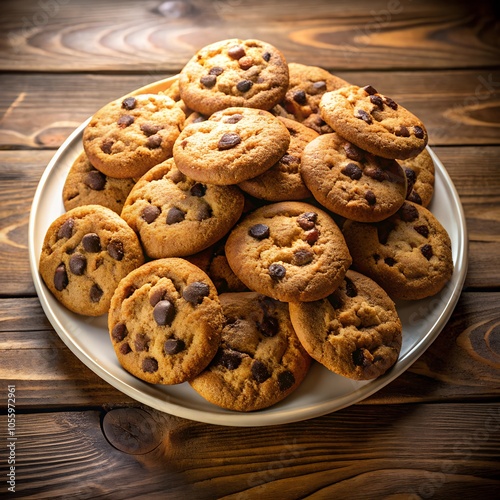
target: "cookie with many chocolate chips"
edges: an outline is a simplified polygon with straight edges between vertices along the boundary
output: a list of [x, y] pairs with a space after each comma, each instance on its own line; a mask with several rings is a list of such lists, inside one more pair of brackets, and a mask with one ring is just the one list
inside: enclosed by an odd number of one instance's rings
[[352, 379], [361, 380], [374, 379], [385, 373], [397, 361], [402, 343], [402, 325], [394, 303], [383, 289], [371, 279], [352, 270], [348, 270], [343, 282], [330, 296], [319, 301], [304, 303], [289, 303], [291, 320], [298, 337], [307, 352], [317, 361], [333, 372]]
[[270, 168], [285, 154], [290, 142], [290, 134], [285, 125], [276, 117], [267, 111], [250, 108], [232, 107], [212, 114], [208, 120], [197, 123], [192, 123], [184, 128], [174, 144], [173, 156], [179, 170], [194, 180], [219, 185], [237, 184], [243, 181], [257, 176]]
[[300, 172], [301, 158], [305, 146], [318, 136], [318, 133], [296, 121], [281, 117], [278, 117], [286, 127], [290, 134], [290, 143], [286, 152], [277, 163], [260, 175], [239, 183], [239, 187], [244, 191], [254, 197], [270, 201], [300, 200], [310, 197], [311, 195], [303, 180]]
[[168, 96], [153, 94], [143, 94], [119, 99], [107, 104], [94, 114], [83, 133], [83, 144], [85, 152], [93, 166], [106, 175], [117, 178], [138, 178], [155, 165], [171, 157], [174, 142], [178, 136], [185, 120], [185, 115], [181, 108]]
[[220, 343], [223, 321], [222, 309], [214, 286], [206, 274], [182, 258], [170, 258], [151, 261], [136, 269], [121, 281], [112, 298], [108, 319], [109, 334], [118, 360], [124, 369], [140, 379], [152, 383], [171, 385], [181, 383], [192, 378], [205, 368], [215, 355]]
[[180, 96], [188, 107], [205, 115], [210, 115], [215, 112], [230, 107], [248, 107], [269, 110], [283, 98], [287, 89], [289, 76], [288, 66], [282, 53], [269, 43], [254, 39], [242, 40], [234, 38], [220, 41], [201, 48], [187, 63], [180, 73], [179, 80]]
[[39, 270], [43, 280], [56, 299], [69, 310], [87, 316], [98, 316], [107, 313], [113, 293], [121, 279], [144, 262], [143, 252], [135, 232], [112, 210], [98, 205], [87, 205], [73, 209], [55, 219], [47, 230], [43, 243], [39, 263]]
[[405, 160], [400, 160], [399, 162], [404, 171], [407, 178], [408, 184], [407, 194], [406, 199], [426, 207], [430, 204], [434, 193], [435, 171], [434, 161], [426, 148], [420, 154], [415, 157]]
[[314, 301], [329, 295], [341, 282], [351, 263], [351, 257], [341, 232], [333, 220], [327, 213], [308, 203], [290, 201], [266, 205], [245, 216], [229, 234], [225, 248], [228, 262], [235, 274], [251, 290], [285, 302], [296, 301]]
[[360, 87], [353, 85], [349, 85], [323, 95], [320, 104], [321, 116], [337, 133], [359, 147], [373, 154], [390, 159], [405, 159], [416, 156], [425, 148], [428, 140], [427, 132], [422, 122], [412, 113], [392, 99], [379, 93], [371, 86]]
[[197, 253], [218, 241], [232, 228], [242, 213], [244, 205], [244, 194], [235, 186], [219, 186], [198, 182], [186, 176], [177, 169], [175, 161], [171, 158], [154, 167], [141, 177], [129, 194], [123, 208], [121, 216], [138, 235], [146, 253], [150, 258], [180, 257]]
[[395, 213], [403, 204], [407, 191], [407, 184], [405, 174], [401, 167], [396, 161], [379, 157], [365, 151], [335, 133], [320, 135], [306, 146], [302, 155], [301, 174], [306, 185], [318, 202], [333, 212], [346, 218], [364, 222], [374, 222], [382, 220]]
[[190, 381], [190, 385], [206, 400], [225, 409], [246, 412], [267, 408], [288, 396], [301, 384], [309, 369], [311, 360], [299, 341], [291, 324], [287, 304], [253, 292], [221, 294], [220, 299], [225, 320], [220, 347], [214, 359], [202, 373]]
[[86, 156], [85, 152], [82, 152], [73, 163], [67, 176], [63, 188], [63, 203], [66, 210], [70, 210], [76, 207], [86, 205], [101, 205], [111, 209], [118, 214], [120, 214], [127, 196], [135, 183], [135, 179], [118, 179], [110, 177], [95, 169]]
[[381, 222], [369, 224], [347, 220], [343, 227], [343, 232], [353, 260], [352, 268], [370, 277], [383, 287], [392, 299], [415, 300], [435, 295], [442, 290], [451, 278], [453, 271], [451, 240], [446, 230], [428, 209], [412, 202], [406, 201], [396, 214]]

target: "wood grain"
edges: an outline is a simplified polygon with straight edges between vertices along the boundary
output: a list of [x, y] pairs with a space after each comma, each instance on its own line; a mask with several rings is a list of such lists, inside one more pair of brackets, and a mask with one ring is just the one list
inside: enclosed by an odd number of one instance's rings
[[298, 0], [281, 1], [278, 9], [264, 0], [231, 0], [172, 2], [149, 1], [145, 2], [122, 1], [118, 17], [115, 6], [106, 2], [95, 3], [90, 10], [84, 0], [73, 1], [49, 0], [45, 2], [7, 0], [4, 4], [0, 29], [1, 69], [12, 71], [142, 71], [154, 67], [162, 71], [177, 72], [199, 48], [209, 43], [227, 38], [260, 38], [273, 44], [285, 53], [289, 61], [307, 61], [312, 64], [339, 69], [357, 68], [383, 70], [400, 68], [472, 68], [497, 64], [500, 53], [496, 32], [498, 20], [494, 7], [487, 1], [442, 3], [429, 0], [406, 0], [359, 2], [347, 1], [303, 3]]

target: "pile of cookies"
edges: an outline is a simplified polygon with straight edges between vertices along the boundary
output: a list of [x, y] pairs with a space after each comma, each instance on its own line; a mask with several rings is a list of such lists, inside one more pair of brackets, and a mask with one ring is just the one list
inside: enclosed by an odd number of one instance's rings
[[221, 407], [239, 411], [259, 410], [281, 401], [302, 383], [314, 359], [335, 373], [357, 380], [373, 379], [385, 373], [398, 360], [403, 329], [393, 300], [417, 300], [440, 292], [453, 273], [450, 237], [427, 208], [433, 196], [434, 165], [426, 149], [427, 133], [419, 118], [369, 85], [360, 88], [317, 67], [287, 62], [279, 49], [263, 41], [231, 39], [207, 45], [192, 57], [171, 86], [156, 94], [131, 94], [106, 105], [91, 118], [83, 133], [83, 151], [68, 173], [62, 194], [66, 212], [50, 224], [43, 245], [39, 268], [46, 286], [65, 307], [79, 314], [96, 316], [108, 313], [109, 336], [121, 366], [136, 377], [154, 384], [187, 383], [205, 399]]

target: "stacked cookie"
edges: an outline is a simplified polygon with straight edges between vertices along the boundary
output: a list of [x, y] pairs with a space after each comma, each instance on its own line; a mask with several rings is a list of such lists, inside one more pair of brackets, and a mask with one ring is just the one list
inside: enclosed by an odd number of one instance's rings
[[49, 289], [62, 304], [80, 315], [108, 314], [109, 335], [121, 366], [137, 377], [150, 383], [169, 384], [188, 382], [201, 396], [220, 407], [240, 411], [259, 410], [283, 400], [302, 383], [313, 359], [339, 375], [359, 380], [373, 379], [385, 373], [398, 360], [403, 332], [394, 302], [396, 298], [416, 300], [439, 292], [450, 278], [453, 269], [449, 235], [427, 208], [433, 193], [434, 173], [432, 160], [426, 151], [427, 133], [423, 124], [410, 112], [370, 86], [358, 87], [317, 67], [287, 62], [280, 50], [263, 41], [231, 39], [205, 46], [186, 64], [174, 84], [158, 94], [130, 95], [107, 104], [93, 116], [83, 134], [83, 151], [68, 174], [62, 195], [67, 212], [50, 225], [43, 246], [39, 270]]

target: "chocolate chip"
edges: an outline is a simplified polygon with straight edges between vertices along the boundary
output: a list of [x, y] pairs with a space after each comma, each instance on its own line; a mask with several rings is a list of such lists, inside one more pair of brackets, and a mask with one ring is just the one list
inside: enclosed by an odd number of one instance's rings
[[158, 369], [158, 363], [156, 359], [150, 357], [143, 359], [142, 366], [142, 370], [147, 373], [153, 373], [157, 371]]
[[182, 293], [184, 299], [188, 302], [194, 304], [202, 304], [204, 297], [207, 297], [210, 293], [210, 289], [209, 285], [203, 282], [196, 281], [191, 283], [186, 287], [184, 289]]
[[410, 133], [407, 127], [403, 126], [399, 126], [395, 131], [395, 135], [398, 136], [405, 137], [409, 137], [410, 135]]
[[99, 236], [95, 233], [88, 233], [83, 236], [82, 241], [83, 248], [88, 252], [92, 253], [96, 253], [101, 251], [101, 245]]
[[398, 108], [398, 104], [392, 99], [388, 97], [384, 97], [384, 103], [388, 106], [394, 110], [397, 110]]
[[143, 334], [138, 334], [134, 342], [135, 351], [137, 352], [141, 352], [146, 351], [149, 349], [149, 345], [150, 339], [147, 335]]
[[346, 295], [351, 298], [355, 297], [359, 294], [358, 293], [357, 289], [354, 283], [350, 278], [346, 277], [345, 276], [346, 288]]
[[417, 138], [422, 139], [424, 138], [424, 132], [422, 128], [418, 126], [414, 126], [413, 128], [414, 134]]
[[376, 106], [381, 110], [383, 110], [383, 101], [381, 97], [377, 95], [370, 95], [369, 100], [370, 98], [370, 102]]
[[422, 200], [419, 194], [414, 190], [412, 190], [412, 191], [407, 197], [408, 201], [421, 205], [423, 204]]
[[390, 257], [386, 257], [384, 260], [385, 263], [390, 267], [394, 266], [396, 262], [394, 258]]
[[61, 291], [65, 289], [68, 286], [69, 282], [65, 266], [62, 262], [56, 269], [54, 275], [54, 286], [56, 290]]
[[218, 352], [214, 361], [218, 365], [222, 366], [229, 370], [233, 370], [237, 369], [240, 365], [243, 358], [243, 354], [237, 351], [230, 349], [222, 349]]
[[165, 341], [164, 345], [164, 349], [165, 353], [169, 355], [173, 355], [183, 351], [186, 347], [184, 341], [180, 339], [170, 338]]
[[197, 197], [202, 197], [205, 195], [207, 188], [204, 184], [197, 182], [191, 187], [190, 192], [191, 195]]
[[297, 219], [297, 221], [300, 227], [305, 230], [309, 230], [315, 227], [318, 215], [316, 212], [308, 212], [301, 214]]
[[121, 241], [117, 240], [112, 240], [107, 246], [107, 251], [110, 256], [115, 260], [120, 261], [123, 259], [124, 255], [124, 249], [123, 244]]
[[418, 219], [419, 216], [417, 208], [412, 205], [408, 203], [404, 203], [402, 207], [399, 209], [398, 214], [401, 220], [408, 222]]
[[247, 56], [242, 56], [238, 61], [238, 63], [241, 69], [246, 70], [253, 66], [253, 60], [251, 57]]
[[372, 123], [372, 119], [370, 115], [365, 111], [361, 109], [357, 109], [354, 114], [355, 117], [361, 119], [367, 123], [367, 124], [371, 124]]
[[332, 307], [336, 309], [340, 309], [343, 305], [343, 302], [338, 294], [338, 293], [335, 292], [330, 295], [327, 298]]
[[404, 168], [404, 172], [407, 180], [407, 196], [410, 194], [416, 181], [416, 173], [410, 168]]
[[111, 154], [112, 150], [112, 146], [114, 145], [114, 141], [111, 139], [104, 139], [101, 145], [101, 150], [106, 154]]
[[83, 182], [91, 189], [96, 191], [100, 191], [104, 189], [106, 182], [106, 176], [102, 173], [96, 170], [92, 170], [86, 174], [85, 178]]
[[222, 74], [224, 70], [224, 68], [217, 66], [215, 66], [210, 69], [208, 74], [218, 76]]
[[364, 171], [365, 175], [376, 180], [380, 182], [387, 180], [388, 180], [388, 175], [386, 171], [379, 167], [367, 167]]
[[316, 94], [317, 93], [325, 92], [327, 88], [326, 82], [324, 81], [317, 81], [312, 84], [312, 87]]
[[360, 348], [353, 351], [352, 356], [353, 362], [355, 366], [366, 366], [370, 363], [369, 362], [365, 356], [364, 353], [364, 349]]
[[121, 342], [127, 336], [128, 332], [125, 324], [123, 323], [117, 323], [113, 328], [111, 332], [111, 335], [114, 341], [119, 342]]
[[233, 46], [228, 49], [228, 55], [232, 58], [237, 60], [246, 55], [244, 48], [238, 45], [234, 46]]
[[305, 105], [307, 102], [307, 98], [306, 93], [302, 90], [298, 90], [293, 93], [293, 100], [299, 104], [300, 105]]
[[86, 257], [79, 253], [75, 253], [70, 257], [69, 264], [70, 271], [74, 274], [79, 276], [84, 274], [86, 268], [87, 262]]
[[300, 158], [296, 156], [290, 154], [286, 154], [281, 157], [280, 162], [286, 165], [297, 164], [301, 163], [300, 162]]
[[125, 128], [129, 126], [133, 123], [134, 123], [135, 119], [133, 116], [129, 115], [122, 115], [117, 121], [117, 125], [121, 128]]
[[212, 209], [207, 203], [203, 203], [199, 208], [196, 215], [196, 220], [198, 221], [202, 221], [211, 218], [213, 214]]
[[376, 94], [378, 93], [376, 89], [372, 86], [370, 85], [368, 85], [364, 87], [363, 88], [367, 94], [372, 95]]
[[268, 267], [269, 275], [275, 280], [280, 280], [284, 278], [286, 274], [286, 270], [284, 266], [275, 262]]
[[270, 233], [270, 229], [267, 225], [258, 223], [248, 229], [248, 233], [249, 235], [258, 240], [262, 240], [269, 237]]
[[99, 302], [102, 297], [104, 292], [103, 291], [97, 284], [93, 284], [91, 288], [89, 294], [90, 300], [95, 303]]
[[68, 239], [72, 236], [73, 232], [74, 224], [75, 222], [73, 218], [69, 218], [61, 225], [58, 231], [57, 235], [57, 239], [61, 239], [64, 238]]
[[120, 346], [119, 350], [122, 355], [125, 355], [131, 352], [132, 350], [129, 345], [128, 343], [125, 343]]
[[274, 337], [279, 331], [279, 324], [278, 320], [274, 317], [265, 315], [262, 321], [257, 323], [257, 327], [260, 332], [266, 337]]
[[150, 149], [155, 149], [160, 147], [162, 142], [162, 138], [160, 135], [156, 134], [149, 137], [148, 138], [146, 142], [146, 147]]
[[376, 199], [376, 195], [371, 190], [367, 190], [364, 196], [369, 205], [375, 205], [377, 200]]
[[303, 266], [308, 264], [313, 261], [314, 257], [314, 253], [311, 251], [307, 249], [299, 249], [294, 252], [292, 263], [295, 265], [299, 266]]
[[164, 290], [160, 288], [156, 288], [155, 290], [154, 288], [150, 295], [149, 300], [150, 305], [153, 307], [159, 302], [165, 298], [166, 294], [165, 290]]
[[318, 240], [320, 233], [318, 229], [314, 228], [306, 233], [305, 238], [306, 241], [311, 245], [312, 245]]
[[171, 225], [174, 224], [179, 223], [185, 220], [185, 212], [180, 209], [176, 207], [172, 207], [168, 212], [167, 214], [166, 221], [167, 225]]
[[161, 130], [163, 129], [163, 126], [161, 125], [148, 122], [141, 124], [140, 128], [143, 133], [147, 136], [152, 136], [156, 134]]
[[128, 298], [132, 296], [135, 292], [137, 289], [134, 285], [130, 285], [126, 287], [123, 294], [124, 296], [124, 298]]
[[266, 51], [262, 54], [262, 58], [267, 62], [269, 62], [269, 61], [271, 57], [271, 53]]
[[213, 88], [215, 85], [217, 80], [217, 76], [212, 74], [207, 74], [209, 75], [205, 75], [200, 78], [200, 82], [204, 87], [209, 88]]
[[218, 143], [218, 149], [221, 150], [227, 150], [232, 148], [238, 145], [241, 141], [241, 137], [236, 133], [224, 133], [220, 139]]
[[283, 392], [289, 389], [295, 384], [295, 380], [294, 376], [290, 371], [286, 370], [286, 371], [280, 373], [277, 378], [278, 380], [278, 384], [279, 390]]
[[244, 93], [250, 90], [250, 89], [253, 85], [253, 82], [250, 80], [240, 80], [242, 81], [238, 82], [236, 86], [237, 90], [243, 93]]
[[431, 245], [427, 244], [425, 244], [420, 249], [423, 256], [428, 260], [433, 256], [433, 251]]
[[358, 162], [362, 161], [364, 157], [363, 153], [359, 148], [354, 145], [350, 143], [345, 143], [344, 145], [344, 149], [346, 156], [350, 159]]
[[175, 309], [173, 303], [169, 300], [164, 299], [156, 303], [153, 310], [153, 316], [157, 324], [160, 326], [170, 325], [173, 320], [175, 316]]
[[341, 169], [341, 173], [347, 176], [353, 180], [359, 180], [362, 176], [363, 173], [360, 167], [353, 163], [348, 163], [346, 166]]
[[135, 108], [137, 103], [137, 100], [133, 97], [126, 97], [122, 102], [122, 108], [129, 110], [131, 110]]
[[262, 362], [258, 360], [254, 360], [251, 367], [251, 373], [254, 378], [258, 383], [262, 383], [266, 380], [270, 378], [271, 374], [268, 369], [266, 365]]
[[153, 222], [160, 215], [161, 211], [162, 210], [158, 207], [153, 205], [146, 205], [148, 206], [144, 207], [141, 213], [141, 218], [146, 222], [149, 224]]
[[239, 113], [234, 113], [236, 114], [231, 115], [224, 119], [224, 123], [234, 124], [238, 122], [242, 119], [243, 119], [243, 115]]
[[388, 221], [384, 221], [376, 225], [377, 230], [377, 234], [379, 243], [385, 245], [387, 242], [390, 234], [394, 228], [394, 226], [392, 222]]

